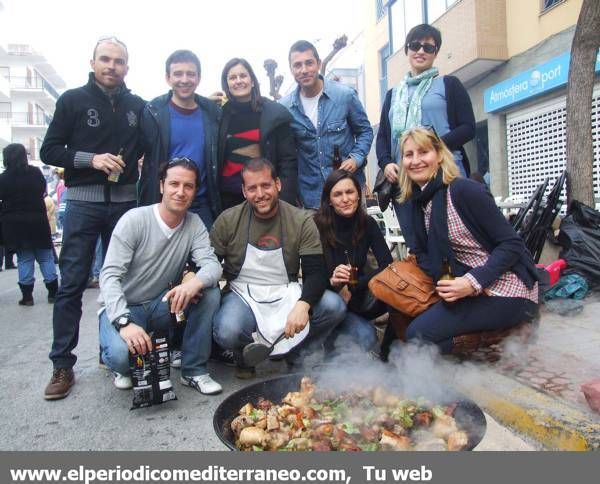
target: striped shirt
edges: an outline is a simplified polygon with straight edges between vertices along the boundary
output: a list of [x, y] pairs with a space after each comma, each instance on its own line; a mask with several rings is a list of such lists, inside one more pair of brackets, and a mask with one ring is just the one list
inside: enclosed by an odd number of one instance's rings
[[[485, 265], [490, 255], [469, 231], [461, 219], [452, 202], [450, 190], [447, 190], [447, 214], [448, 234], [450, 245], [458, 261], [472, 268], [479, 267]], [[536, 303], [538, 302], [538, 286], [537, 281], [531, 290], [511, 271], [507, 271], [499, 277], [496, 281], [486, 288], [482, 288], [478, 281], [470, 273], [464, 274], [474, 288], [476, 296], [483, 292], [490, 296], [511, 297], [528, 299]], [[430, 201], [424, 209], [426, 230], [429, 231], [432, 202]]]

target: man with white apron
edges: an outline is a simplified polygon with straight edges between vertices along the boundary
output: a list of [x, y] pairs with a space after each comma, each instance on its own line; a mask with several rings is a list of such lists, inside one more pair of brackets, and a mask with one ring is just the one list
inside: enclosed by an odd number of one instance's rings
[[[224, 295], [221, 307], [213, 321], [214, 340], [223, 348], [233, 350], [237, 357], [238, 367], [244, 367], [241, 355], [242, 348], [256, 339], [267, 344], [273, 344], [282, 333], [286, 336], [274, 345], [272, 356], [283, 356], [317, 336], [324, 336], [344, 319], [345, 305], [338, 295], [326, 289], [327, 278], [318, 231], [310, 213], [279, 200], [280, 182], [271, 163], [263, 159], [252, 159], [242, 170], [243, 192], [247, 201], [222, 213], [215, 222], [210, 235], [216, 255], [223, 260], [225, 274], [231, 291]], [[303, 285], [296, 281], [302, 263]], [[245, 376], [254, 374], [251, 368]]]

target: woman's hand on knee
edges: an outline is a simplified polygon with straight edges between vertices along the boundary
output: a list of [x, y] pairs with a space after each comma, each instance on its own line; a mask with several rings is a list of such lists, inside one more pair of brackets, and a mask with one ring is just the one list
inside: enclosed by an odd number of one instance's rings
[[475, 289], [467, 278], [463, 277], [458, 277], [452, 280], [441, 280], [437, 282], [436, 290], [439, 296], [446, 302], [453, 302], [458, 300], [475, 294]]

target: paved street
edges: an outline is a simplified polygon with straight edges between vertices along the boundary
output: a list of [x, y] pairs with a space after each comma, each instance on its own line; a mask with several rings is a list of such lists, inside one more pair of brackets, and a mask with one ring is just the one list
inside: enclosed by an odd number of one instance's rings
[[[110, 372], [98, 367], [97, 339], [98, 335], [96, 314], [98, 290], [87, 290], [84, 299], [84, 309], [75, 370], [77, 382], [70, 396], [62, 401], [46, 402], [41, 396], [51, 373], [51, 364], [47, 357], [51, 336], [51, 306], [46, 303], [45, 289], [39, 281], [36, 285], [34, 307], [21, 307], [16, 304], [19, 294], [16, 282], [16, 270], [0, 272], [0, 306], [4, 311], [0, 318], [4, 344], [0, 348], [2, 392], [0, 411], [0, 450], [225, 450], [212, 429], [212, 414], [224, 397], [248, 383], [234, 378], [233, 369], [219, 364], [211, 364], [211, 372], [223, 385], [225, 392], [217, 396], [205, 396], [179, 384], [177, 371], [172, 378], [179, 401], [130, 412], [131, 392], [114, 389]], [[489, 417], [487, 433], [477, 450], [530, 450], [536, 447], [522, 439]], [[259, 367], [259, 379], [281, 371], [281, 365], [272, 363]]]

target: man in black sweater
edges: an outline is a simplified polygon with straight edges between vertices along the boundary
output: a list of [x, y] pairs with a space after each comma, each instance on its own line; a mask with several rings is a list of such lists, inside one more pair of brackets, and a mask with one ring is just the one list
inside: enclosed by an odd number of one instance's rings
[[100, 39], [95, 46], [88, 83], [82, 87], [66, 91], [57, 101], [55, 113], [40, 151], [41, 159], [48, 164], [63, 167], [65, 171], [65, 182], [68, 189], [68, 208], [64, 220], [63, 243], [59, 264], [62, 281], [55, 302], [53, 316], [53, 342], [50, 354], [54, 369], [52, 377], [45, 390], [44, 398], [48, 400], [62, 399], [68, 395], [75, 381], [73, 368], [77, 358], [72, 352], [77, 345], [82, 308], [82, 294], [86, 287], [89, 268], [93, 258], [97, 237], [102, 236], [103, 248], [107, 247], [113, 229], [121, 215], [136, 205], [137, 160], [142, 155], [139, 131], [140, 117], [145, 103], [141, 98], [130, 93], [123, 82], [128, 70], [128, 53], [124, 43], [113, 37]]

